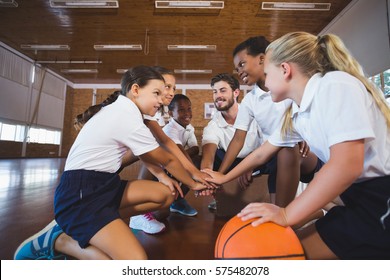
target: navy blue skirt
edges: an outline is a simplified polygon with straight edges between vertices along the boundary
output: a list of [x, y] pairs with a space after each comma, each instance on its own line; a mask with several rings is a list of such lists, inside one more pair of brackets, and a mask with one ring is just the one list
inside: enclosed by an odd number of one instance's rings
[[385, 176], [358, 183], [352, 185], [340, 196], [346, 206], [334, 206], [325, 216], [316, 222], [316, 228], [322, 239], [335, 255], [341, 259], [390, 259], [390, 176]]
[[78, 242], [81, 248], [86, 248], [89, 244], [89, 240], [101, 229], [106, 225], [116, 219], [120, 218], [119, 209], [124, 190], [128, 181], [122, 181], [118, 174], [85, 170], [72, 170], [70, 171], [65, 171], [62, 175], [60, 183], [55, 191], [54, 204], [55, 219], [64, 232]]

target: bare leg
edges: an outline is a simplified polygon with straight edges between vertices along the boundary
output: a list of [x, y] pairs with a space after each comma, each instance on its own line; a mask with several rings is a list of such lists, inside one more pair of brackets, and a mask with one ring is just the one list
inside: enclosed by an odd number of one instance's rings
[[119, 260], [125, 260], [134, 259], [143, 260], [147, 259], [146, 253], [141, 245], [126, 223], [121, 219], [117, 219], [108, 224], [99, 231], [91, 238], [90, 243], [93, 246], [107, 253], [112, 259]]
[[296, 231], [297, 235], [300, 240], [306, 255], [306, 259], [315, 259], [319, 260], [332, 259], [338, 259], [336, 255], [332, 252], [322, 240], [315, 228], [315, 224], [313, 224], [300, 230]]
[[111, 258], [100, 250], [93, 246], [88, 246], [87, 248], [83, 249], [79, 246], [78, 242], [73, 239], [69, 236], [64, 233], [59, 235], [55, 243], [55, 250], [64, 254], [70, 256], [74, 257], [75, 259], [86, 260], [95, 260], [99, 259], [100, 260], [109, 259]]
[[284, 148], [279, 151], [277, 157], [277, 166], [276, 189], [275, 204], [281, 207], [285, 207], [295, 198], [299, 181], [300, 173], [300, 163], [298, 146], [292, 148]]
[[[91, 246], [82, 249], [75, 240], [65, 234], [61, 234], [56, 240], [55, 245], [55, 250], [78, 259], [146, 259], [146, 254], [143, 248], [129, 228], [127, 224], [122, 219], [117, 219], [108, 224], [95, 234], [95, 235], [90, 241]], [[126, 216], [131, 216], [169, 206], [173, 202], [174, 198], [169, 188], [158, 182], [142, 180], [128, 182], [124, 192], [121, 203], [120, 214]]]

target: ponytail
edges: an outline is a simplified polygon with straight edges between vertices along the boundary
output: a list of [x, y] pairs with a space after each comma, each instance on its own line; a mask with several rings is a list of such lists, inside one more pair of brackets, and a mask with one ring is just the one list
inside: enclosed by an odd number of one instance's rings
[[74, 126], [76, 130], [80, 130], [86, 122], [90, 119], [97, 113], [101, 110], [101, 108], [110, 104], [117, 100], [118, 97], [121, 93], [121, 91], [115, 91], [101, 103], [99, 104], [90, 106], [89, 108], [82, 113], [77, 115], [75, 119], [74, 120]]

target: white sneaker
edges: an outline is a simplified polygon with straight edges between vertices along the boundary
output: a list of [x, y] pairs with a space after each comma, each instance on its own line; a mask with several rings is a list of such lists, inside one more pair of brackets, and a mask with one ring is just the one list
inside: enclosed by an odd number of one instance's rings
[[165, 230], [165, 226], [164, 223], [162, 223], [156, 220], [152, 215], [152, 213], [148, 213], [141, 215], [133, 216], [130, 218], [130, 222], [129, 224], [130, 228], [144, 231], [145, 233], [152, 234], [156, 234], [161, 232]]

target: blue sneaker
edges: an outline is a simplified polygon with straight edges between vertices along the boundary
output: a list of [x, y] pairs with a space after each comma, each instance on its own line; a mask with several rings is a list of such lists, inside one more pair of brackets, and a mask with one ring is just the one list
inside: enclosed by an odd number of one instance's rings
[[30, 260], [45, 259], [49, 260], [54, 259], [66, 259], [65, 255], [59, 254], [54, 254], [54, 245], [55, 241], [60, 234], [63, 233], [62, 229], [58, 226], [55, 220], [54, 220], [39, 232], [24, 241], [17, 249], [14, 255], [14, 260]]
[[196, 209], [195, 209], [191, 206], [188, 203], [185, 199], [180, 199], [180, 200], [173, 202], [170, 207], [170, 211], [173, 212], [179, 213], [186, 216], [194, 216], [198, 213]]

